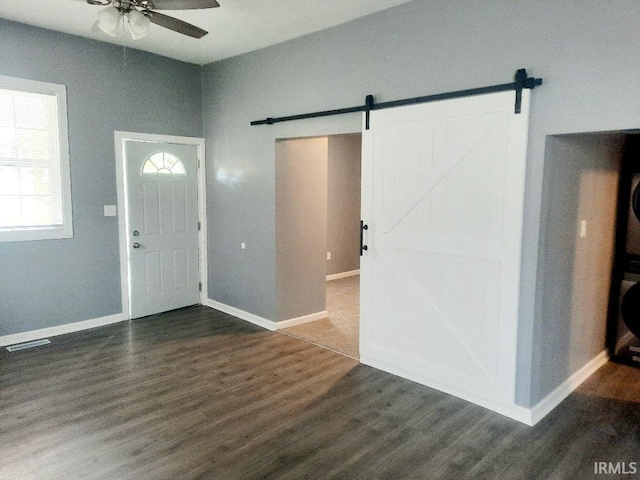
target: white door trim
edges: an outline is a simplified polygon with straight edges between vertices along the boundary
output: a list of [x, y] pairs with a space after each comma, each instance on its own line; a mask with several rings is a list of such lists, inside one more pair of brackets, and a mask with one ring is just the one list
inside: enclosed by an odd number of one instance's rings
[[125, 171], [125, 141], [133, 141], [190, 145], [197, 147], [198, 166], [197, 171], [198, 199], [198, 218], [201, 226], [198, 238], [200, 277], [202, 288], [200, 295], [200, 300], [203, 305], [208, 297], [207, 290], [207, 249], [206, 194], [205, 143], [203, 138], [150, 134], [131, 132], [115, 131], [114, 136], [116, 169], [117, 199], [120, 257], [120, 265], [122, 312], [129, 319], [131, 318], [130, 303], [130, 271], [127, 256], [127, 225]]

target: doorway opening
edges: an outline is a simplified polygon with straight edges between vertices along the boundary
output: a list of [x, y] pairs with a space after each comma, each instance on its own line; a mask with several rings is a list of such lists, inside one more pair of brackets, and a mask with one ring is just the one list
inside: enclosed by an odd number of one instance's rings
[[359, 359], [360, 221], [361, 161], [361, 132], [321, 137], [276, 140], [276, 261], [280, 332]]
[[633, 347], [640, 353], [640, 339], [629, 332], [622, 315], [622, 304], [627, 292], [637, 281], [638, 262], [640, 250], [640, 221], [633, 211], [632, 197], [640, 178], [640, 136], [635, 132], [620, 131], [614, 132], [566, 134], [547, 137], [543, 201], [548, 207], [543, 219], [541, 257], [538, 270], [544, 274], [541, 283], [540, 328], [556, 341], [542, 344], [541, 359], [551, 359], [565, 366], [566, 370], [549, 365], [540, 366], [558, 385], [582, 366], [601, 358], [600, 365], [610, 356], [615, 360], [640, 366], [640, 359], [633, 361]]
[[117, 190], [117, 210], [111, 212], [118, 216], [119, 231], [122, 310], [130, 318], [137, 318], [200, 303], [207, 297], [206, 280], [207, 276], [205, 195], [204, 140], [199, 138], [120, 132], [115, 132]]

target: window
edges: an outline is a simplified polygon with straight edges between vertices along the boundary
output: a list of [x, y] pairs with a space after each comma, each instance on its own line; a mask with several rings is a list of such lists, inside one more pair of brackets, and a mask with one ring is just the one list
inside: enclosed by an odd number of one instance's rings
[[65, 86], [9, 77], [0, 76], [0, 242], [65, 238], [72, 238], [71, 198]]
[[151, 155], [144, 163], [142, 169], [142, 174], [162, 174], [185, 175], [186, 171], [184, 164], [178, 157], [166, 152], [159, 152]]

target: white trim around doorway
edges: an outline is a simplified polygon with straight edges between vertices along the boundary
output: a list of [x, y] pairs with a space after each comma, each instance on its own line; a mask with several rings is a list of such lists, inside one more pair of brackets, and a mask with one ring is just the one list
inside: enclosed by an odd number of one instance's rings
[[131, 319], [130, 306], [130, 278], [129, 265], [127, 259], [126, 213], [125, 184], [125, 154], [124, 145], [125, 141], [134, 141], [156, 143], [169, 143], [197, 146], [198, 172], [198, 219], [200, 223], [199, 242], [199, 273], [201, 285], [200, 302], [205, 305], [208, 297], [207, 278], [207, 250], [206, 187], [205, 152], [205, 143], [203, 138], [151, 134], [119, 131], [114, 131], [117, 192], [117, 208], [119, 235], [122, 312], [127, 319]]

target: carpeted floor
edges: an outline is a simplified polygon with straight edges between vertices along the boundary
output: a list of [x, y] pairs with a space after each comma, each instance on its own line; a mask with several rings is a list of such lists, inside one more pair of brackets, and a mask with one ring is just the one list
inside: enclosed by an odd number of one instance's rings
[[327, 282], [327, 306], [328, 318], [281, 330], [283, 333], [326, 347], [354, 358], [359, 358], [359, 287], [360, 277], [358, 275]]

